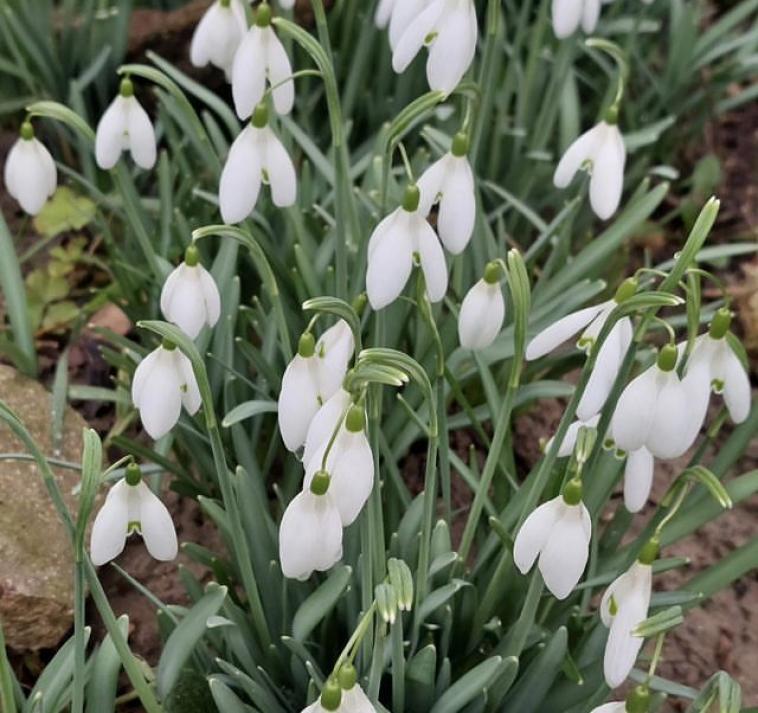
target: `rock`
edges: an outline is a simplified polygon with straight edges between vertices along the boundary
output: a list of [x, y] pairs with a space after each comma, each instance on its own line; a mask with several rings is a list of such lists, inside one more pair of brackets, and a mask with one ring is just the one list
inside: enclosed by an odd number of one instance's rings
[[[73, 559], [69, 541], [55, 511], [36, 466], [33, 462], [2, 460], [0, 464], [0, 618], [8, 646], [18, 651], [34, 650], [56, 646], [73, 624]], [[51, 396], [42, 385], [21, 375], [11, 367], [0, 365], [0, 398], [17, 414], [45, 454], [51, 454]], [[87, 423], [70, 407], [65, 414], [61, 459], [80, 463], [82, 450], [82, 429]], [[79, 480], [78, 471], [53, 469], [69, 509], [75, 510], [75, 498], [71, 493]], [[3, 421], [0, 425], [0, 453], [25, 452], [25, 448]]]

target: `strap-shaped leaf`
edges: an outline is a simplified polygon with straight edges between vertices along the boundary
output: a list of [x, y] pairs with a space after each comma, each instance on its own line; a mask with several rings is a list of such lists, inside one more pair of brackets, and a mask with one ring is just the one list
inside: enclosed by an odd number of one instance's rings
[[342, 566], [334, 570], [326, 581], [319, 586], [299, 607], [294, 617], [292, 625], [292, 636], [299, 641], [304, 641], [318, 624], [330, 613], [339, 600], [349, 583], [352, 576], [352, 567]]

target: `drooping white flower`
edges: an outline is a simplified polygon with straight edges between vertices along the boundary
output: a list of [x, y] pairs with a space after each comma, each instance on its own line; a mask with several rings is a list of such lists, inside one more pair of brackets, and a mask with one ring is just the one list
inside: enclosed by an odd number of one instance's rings
[[[633, 296], [637, 288], [637, 281], [632, 278], [623, 282], [613, 299], [569, 314], [550, 325], [535, 336], [528, 345], [526, 351], [526, 359], [531, 361], [550, 353], [562, 343], [584, 329], [577, 343], [578, 347], [590, 352], [604, 324], [615, 307], [619, 304]], [[580, 421], [587, 421], [602, 409], [609, 395], [632, 338], [632, 324], [630, 318], [624, 317], [616, 322], [601, 347], [588, 382], [577, 409], [577, 415]]]
[[129, 78], [122, 80], [119, 94], [112, 102], [99, 121], [96, 132], [95, 152], [97, 165], [105, 171], [113, 168], [124, 150], [128, 150], [136, 164], [146, 170], [151, 169], [155, 164], [157, 153], [155, 132], [149, 117], [134, 95], [134, 86]]
[[145, 357], [136, 368], [132, 383], [132, 401], [140, 413], [140, 418], [145, 429], [152, 438], [157, 440], [170, 431], [179, 419], [182, 405], [191, 416], [197, 412], [201, 404], [201, 398], [190, 360], [172, 344], [165, 342]]
[[234, 57], [232, 68], [232, 92], [236, 112], [240, 119], [248, 118], [263, 99], [267, 81], [271, 85], [274, 106], [278, 114], [289, 114], [294, 104], [294, 85], [292, 68], [284, 47], [271, 26], [271, 11], [269, 5], [263, 3], [258, 7], [255, 24], [250, 28], [240, 44]]
[[647, 501], [652, 487], [654, 472], [654, 457], [644, 446], [639, 449], [632, 451], [627, 454], [624, 473], [624, 500], [625, 506], [629, 512], [635, 513], [640, 511]]
[[590, 188], [590, 203], [595, 215], [604, 220], [609, 219], [616, 211], [620, 203], [623, 187], [626, 152], [622, 136], [617, 123], [604, 120], [577, 138], [567, 149], [556, 168], [553, 179], [555, 187], [566, 188], [580, 168], [587, 164], [591, 169]]
[[499, 282], [500, 274], [500, 268], [496, 261], [488, 264], [483, 278], [476, 282], [464, 297], [458, 317], [458, 331], [460, 344], [464, 349], [480, 350], [489, 346], [501, 330], [505, 315], [505, 303]]
[[368, 248], [368, 264], [366, 282], [368, 299], [374, 309], [378, 310], [392, 303], [401, 293], [410, 275], [415, 257], [419, 260], [425, 279], [427, 293], [431, 302], [439, 302], [447, 291], [448, 277], [445, 256], [437, 236], [419, 209], [420, 194], [417, 186], [408, 186], [403, 204], [379, 223], [370, 237]]
[[12, 147], [7, 157], [4, 170], [4, 181], [9, 194], [17, 201], [28, 215], [37, 215], [57, 187], [57, 170], [52, 157], [47, 149], [34, 135], [33, 127], [28, 120], [21, 125], [20, 136]]
[[316, 494], [306, 487], [288, 505], [283, 515], [279, 532], [279, 555], [283, 574], [289, 578], [305, 580], [315, 571], [326, 571], [342, 558], [342, 524], [339, 512], [329, 490], [322, 494]]
[[397, 44], [404, 32], [409, 26], [431, 2], [431, 0], [395, 0], [389, 20], [389, 30], [388, 34], [389, 38], [390, 48], [394, 50]]
[[[353, 405], [339, 416], [329, 432], [305, 463], [306, 467], [304, 487], [309, 488], [315, 476], [321, 472], [326, 472], [330, 478], [329, 492], [340, 514], [342, 524], [345, 528], [354, 522], [370, 495], [374, 480], [374, 460], [365, 429], [366, 418], [363, 406]], [[307, 436], [312, 436], [312, 427]], [[336, 430], [336, 437], [331, 441]]]
[[162, 502], [141, 479], [139, 468], [135, 465], [127, 467], [127, 475], [111, 488], [102, 507], [96, 516], [91, 534], [90, 549], [92, 563], [96, 566], [102, 565], [113, 559], [123, 551], [127, 536], [134, 532], [140, 533], [151, 556], [158, 560], [165, 561], [173, 560], [177, 555], [178, 547], [174, 524], [166, 507]]
[[439, 212], [437, 220], [437, 230], [440, 240], [448, 251], [456, 255], [461, 253], [470, 241], [475, 226], [476, 212], [473, 172], [466, 156], [468, 149], [468, 137], [464, 134], [458, 134], [454, 139], [451, 151], [430, 166], [417, 181], [420, 194], [419, 213], [428, 216], [434, 204], [439, 201]]
[[327, 679], [322, 689], [321, 694], [315, 702], [303, 709], [302, 713], [376, 713], [376, 710], [357, 681], [357, 674], [352, 664], [344, 664], [338, 673], [337, 677]]
[[204, 67], [209, 63], [224, 71], [227, 81], [231, 81], [231, 69], [235, 54], [247, 30], [247, 23], [244, 7], [241, 0], [216, 0], [207, 10], [198, 24], [193, 35], [190, 48], [190, 60], [195, 67]]
[[[599, 422], [600, 416], [598, 414], [585, 421], [577, 420], [570, 424], [558, 450], [557, 455], [560, 458], [570, 456], [574, 450], [578, 438], [579, 432], [582, 427], [595, 428]], [[544, 448], [546, 452], [550, 449], [555, 437], [551, 437], [547, 442]]]
[[611, 630], [606, 644], [604, 658], [604, 676], [609, 687], [614, 688], [622, 684], [631, 671], [644, 641], [642, 637], [635, 636], [632, 631], [647, 618], [652, 588], [652, 570], [651, 563], [655, 555], [648, 561], [641, 561], [647, 554], [643, 549], [643, 555], [623, 574], [614, 580], [603, 595], [600, 606], [600, 613], [603, 624]]
[[611, 424], [614, 439], [618, 447], [627, 452], [637, 451], [644, 447], [655, 457], [670, 459], [682, 455], [690, 446], [694, 439], [690, 425], [689, 402], [686, 390], [675, 369], [677, 354], [676, 347], [668, 345], [661, 350], [656, 364], [650, 367], [628, 384], [618, 400]]
[[219, 319], [221, 306], [219, 290], [212, 276], [199, 261], [198, 249], [193, 245], [187, 248], [184, 262], [178, 266], [170, 273], [163, 286], [160, 300], [161, 310], [165, 318], [178, 326], [193, 340], [205, 324], [212, 328]]
[[587, 563], [592, 526], [589, 513], [581, 500], [581, 485], [571, 480], [564, 489], [563, 494], [539, 506], [527, 517], [516, 536], [513, 553], [514, 562], [523, 574], [529, 571], [539, 555], [538, 566], [546, 585], [557, 599], [565, 599], [577, 585]]
[[[278, 421], [283, 441], [290, 451], [295, 452], [301, 448], [305, 442], [312, 421], [322, 405], [329, 401], [339, 389], [346, 374], [348, 363], [354, 351], [354, 342], [352, 333], [345, 320], [340, 320], [325, 332], [317, 343], [309, 332], [301, 337], [297, 353], [284, 371], [278, 403]], [[314, 441], [314, 449], [321, 444]]]
[[740, 423], [748, 418], [751, 402], [751, 389], [748, 373], [727, 339], [728, 332], [731, 321], [731, 312], [726, 308], [722, 308], [715, 316], [707, 333], [697, 337], [688, 361], [683, 382], [690, 398], [691, 428], [696, 436], [704, 421], [711, 390], [722, 395], [733, 423]]
[[294, 164], [280, 141], [268, 125], [268, 113], [265, 105], [259, 105], [250, 124], [240, 133], [231, 146], [221, 175], [219, 189], [219, 201], [222, 218], [226, 224], [239, 223], [252, 213], [257, 201], [262, 182], [266, 182], [270, 185], [272, 201], [278, 207], [286, 207], [295, 204], [297, 192], [297, 182]]
[[474, 58], [478, 36], [478, 28], [475, 8], [472, 0], [433, 0], [407, 25], [394, 46], [393, 57], [393, 68], [398, 73], [403, 73], [423, 46], [429, 47], [429, 56], [427, 62], [427, 78], [431, 89], [450, 94], [460, 82]]
[[594, 33], [600, 14], [601, 0], [552, 0], [552, 23], [556, 37], [562, 39], [573, 35], [581, 24], [583, 31], [588, 34]]

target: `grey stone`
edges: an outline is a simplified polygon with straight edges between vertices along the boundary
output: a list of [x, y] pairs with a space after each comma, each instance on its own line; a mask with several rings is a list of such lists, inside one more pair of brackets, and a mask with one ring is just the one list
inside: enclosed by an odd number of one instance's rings
[[[34, 462], [0, 460], [0, 618], [8, 646], [20, 652], [56, 646], [71, 626], [73, 617], [73, 559], [70, 544]], [[51, 455], [51, 395], [42, 385], [22, 375], [12, 368], [0, 365], [0, 399], [20, 417], [44, 454]], [[83, 419], [70, 407], [65, 413], [62, 452], [55, 457], [77, 463], [81, 461]], [[75, 512], [76, 499], [72, 492], [80, 479], [76, 470], [53, 469], [70, 511]], [[0, 453], [25, 452], [25, 448], [5, 423], [0, 422]]]

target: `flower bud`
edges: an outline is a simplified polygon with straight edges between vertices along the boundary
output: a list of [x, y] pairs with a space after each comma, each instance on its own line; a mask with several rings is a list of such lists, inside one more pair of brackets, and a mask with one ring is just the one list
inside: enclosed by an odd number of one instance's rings
[[142, 479], [141, 470], [138, 464], [134, 462], [130, 462], [127, 466], [125, 470], [125, 480], [129, 486], [135, 486], [139, 484]]
[[490, 261], [485, 268], [483, 276], [484, 281], [489, 284], [494, 284], [500, 281], [501, 273], [501, 265], [496, 261]]
[[730, 327], [732, 317], [732, 313], [728, 308], [724, 307], [717, 311], [710, 325], [709, 331], [709, 335], [712, 339], [717, 340], [724, 338]]
[[256, 26], [262, 28], [268, 27], [271, 22], [271, 9], [267, 2], [263, 2], [258, 8], [256, 15], [255, 22]]
[[127, 77], [125, 77], [120, 84], [119, 92], [121, 96], [126, 98], [134, 96], [134, 89], [133, 82]]
[[173, 351], [177, 348], [175, 343], [168, 339], [164, 338], [162, 341], [161, 347], [165, 350], [168, 351]]
[[252, 115], [251, 122], [254, 127], [260, 129], [264, 127], [268, 124], [268, 109], [265, 102], [260, 102], [256, 107]]
[[310, 332], [306, 332], [301, 335], [298, 344], [298, 353], [300, 357], [307, 358], [312, 357], [315, 352], [315, 339]]
[[310, 487], [311, 492], [315, 495], [321, 496], [325, 495], [329, 488], [331, 478], [327, 472], [323, 470], [319, 470], [314, 476], [311, 482]]
[[664, 372], [670, 372], [675, 368], [678, 357], [678, 352], [675, 345], [671, 344], [667, 344], [660, 350], [657, 361], [657, 365], [660, 370]]
[[357, 681], [357, 672], [355, 668], [352, 664], [348, 663], [341, 667], [338, 676], [339, 685], [344, 690], [351, 690], [355, 685]]
[[562, 494], [564, 502], [568, 505], [576, 506], [582, 501], [582, 482], [580, 479], [574, 478], [567, 483], [564, 488]]
[[329, 679], [324, 685], [321, 693], [320, 700], [321, 706], [327, 711], [336, 711], [340, 707], [342, 696], [342, 690], [338, 682], [333, 679]]
[[415, 212], [418, 208], [420, 200], [420, 192], [418, 188], [415, 184], [409, 184], [406, 188], [403, 199], [402, 204], [403, 209], [407, 212]]
[[636, 294], [639, 284], [637, 278], [628, 278], [619, 285], [614, 297], [614, 301], [618, 304], [621, 304]]
[[614, 125], [618, 123], [619, 108], [615, 103], [605, 111], [604, 120], [607, 124]]
[[27, 141], [31, 140], [35, 137], [34, 130], [32, 124], [28, 121], [24, 121], [21, 125], [20, 130], [20, 134], [21, 138]]
[[193, 267], [197, 266], [200, 262], [199, 252], [197, 248], [194, 244], [189, 245], [185, 252], [184, 260], [185, 264], [189, 267]]
[[638, 557], [638, 560], [641, 564], [650, 565], [655, 561], [658, 556], [660, 549], [660, 542], [657, 537], [653, 537], [643, 546]]
[[633, 689], [626, 699], [626, 704], [625, 709], [627, 713], [647, 713], [650, 705], [650, 693], [648, 688], [642, 684]]
[[451, 152], [455, 157], [463, 157], [467, 155], [469, 148], [469, 138], [467, 134], [463, 132], [458, 132], [455, 136], [452, 143]]
[[363, 431], [365, 427], [365, 412], [362, 406], [354, 403], [348, 410], [345, 421], [345, 426], [348, 431], [352, 433], [358, 433]]

